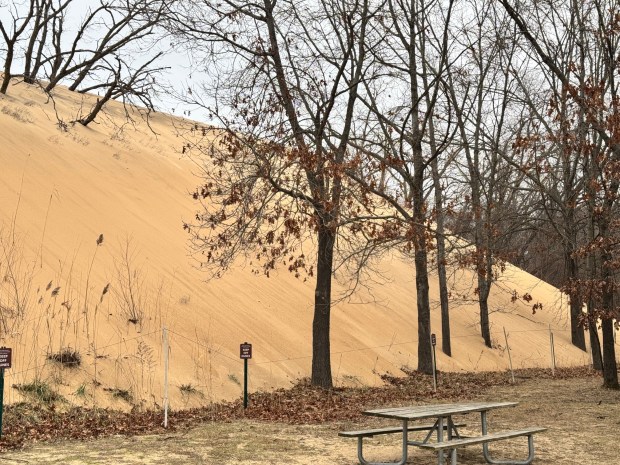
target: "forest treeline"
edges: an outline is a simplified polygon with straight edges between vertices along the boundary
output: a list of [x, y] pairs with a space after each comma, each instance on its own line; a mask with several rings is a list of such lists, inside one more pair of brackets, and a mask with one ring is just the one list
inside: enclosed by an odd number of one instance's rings
[[[348, 283], [351, 291], [363, 283], [378, 256], [396, 251], [411, 258], [411, 274], [415, 276], [419, 371], [431, 372], [429, 273], [436, 273], [440, 287], [443, 352], [452, 354], [448, 276], [455, 267], [473, 270], [477, 279], [472, 293], [479, 305], [481, 339], [491, 348], [489, 293], [509, 261], [560, 288], [569, 298], [572, 343], [584, 351], [589, 336], [594, 366], [602, 371], [606, 387], [618, 388], [613, 328], [617, 318], [618, 210], [620, 179], [620, 4], [612, 0], [266, 0], [248, 1], [146, 0], [93, 0], [89, 10], [69, 17], [73, 0], [26, 0], [8, 3], [0, 21], [0, 58], [5, 66], [0, 93], [10, 93], [10, 79], [21, 79], [51, 92], [59, 82], [78, 92], [99, 92], [97, 104], [74, 121], [85, 125], [95, 120], [111, 98], [152, 108], [156, 91], [173, 91], [183, 108], [205, 110], [218, 128], [215, 132], [198, 125], [184, 135], [182, 151], [205, 160], [196, 192], [197, 213], [193, 222], [185, 224], [198, 263], [212, 276], [221, 276], [241, 255], [258, 274], [281, 267], [316, 283], [314, 302], [312, 384], [331, 388], [330, 317], [334, 274]], [[161, 79], [169, 49], [186, 52], [196, 77], [174, 90]], [[540, 311], [540, 304], [524, 291], [513, 296]]]

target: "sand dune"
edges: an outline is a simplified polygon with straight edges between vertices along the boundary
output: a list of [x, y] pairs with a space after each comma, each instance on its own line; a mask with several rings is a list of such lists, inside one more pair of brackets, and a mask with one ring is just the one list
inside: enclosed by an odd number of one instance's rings
[[[14, 367], [6, 372], [8, 386], [42, 379], [72, 402], [127, 407], [126, 393], [135, 404], [162, 404], [163, 364], [162, 327], [170, 328], [170, 392], [173, 408], [240, 396], [242, 371], [238, 345], [246, 340], [253, 344], [254, 356], [250, 364], [250, 388], [254, 390], [286, 386], [310, 372], [313, 283], [300, 281], [283, 270], [266, 277], [253, 275], [248, 269], [236, 268], [220, 280], [207, 282], [188, 255], [188, 239], [181, 222], [192, 218], [197, 206], [188, 194], [198, 183], [196, 162], [181, 153], [182, 142], [175, 128], [193, 123], [161, 113], [151, 117], [154, 135], [144, 123], [123, 126], [123, 110], [119, 104], [108, 108], [108, 117], [88, 127], [59, 124], [53, 106], [37, 88], [20, 84], [11, 87], [9, 96], [0, 96], [0, 219], [1, 229], [0, 268], [5, 277], [0, 290], [1, 317], [0, 343], [14, 349]], [[486, 349], [478, 334], [477, 309], [472, 293], [473, 273], [454, 270], [452, 314], [453, 358], [438, 353], [438, 368], [445, 370], [508, 369], [503, 328], [508, 332], [514, 367], [550, 366], [549, 326], [554, 330], [557, 365], [587, 364], [588, 355], [570, 346], [566, 302], [557, 290], [515, 267], [509, 267], [490, 297], [493, 349]], [[388, 279], [350, 301], [340, 302], [334, 307], [332, 325], [333, 374], [337, 384], [378, 384], [382, 373], [398, 374], [403, 365], [416, 366], [417, 336], [413, 261], [387, 256], [380, 264]], [[58, 88], [55, 98], [58, 115], [66, 124], [94, 99]], [[63, 368], [45, 358], [68, 346], [82, 356], [80, 368]], [[513, 290], [528, 292], [544, 307], [533, 316], [530, 305], [509, 299]], [[441, 339], [437, 284], [433, 280], [430, 291], [434, 304], [432, 327]], [[7, 389], [8, 402], [22, 399], [17, 389]], [[132, 310], [127, 303], [132, 299], [139, 304]]]

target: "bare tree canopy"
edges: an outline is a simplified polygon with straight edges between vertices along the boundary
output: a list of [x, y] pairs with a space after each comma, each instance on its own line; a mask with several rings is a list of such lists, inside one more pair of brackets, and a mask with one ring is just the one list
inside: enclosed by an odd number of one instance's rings
[[[98, 0], [92, 3], [84, 10], [75, 0], [29, 0], [28, 2], [14, 3], [10, 11], [11, 21], [0, 22], [0, 27], [5, 43], [4, 72], [0, 87], [0, 93], [6, 93], [11, 79], [20, 77], [28, 83], [40, 82], [47, 93], [61, 83], [68, 86], [69, 90], [83, 92], [101, 92], [101, 97], [94, 106], [76, 120], [84, 125], [91, 123], [110, 99], [118, 99], [136, 106], [143, 106], [147, 112], [153, 109], [153, 97], [167, 86], [158, 82], [162, 71], [167, 67], [157, 65], [166, 50], [158, 44], [163, 32], [162, 23], [170, 13], [168, 1], [164, 0]], [[20, 74], [12, 71], [16, 64], [23, 66], [23, 70]]]
[[[330, 351], [330, 317], [332, 298], [331, 288], [336, 240], [339, 228], [369, 207], [349, 189], [344, 173], [352, 162], [348, 148], [353, 127], [358, 89], [367, 64], [367, 38], [370, 33], [369, 24], [375, 13], [367, 0], [332, 0], [319, 3], [282, 1], [275, 3], [266, 0], [260, 4], [191, 2], [184, 5], [177, 33], [199, 57], [215, 84], [209, 94], [214, 102], [210, 109], [224, 129], [216, 145], [198, 141], [188, 142], [187, 148], [198, 151], [210, 158], [203, 171], [204, 183], [193, 196], [201, 201], [204, 210], [198, 213], [195, 224], [186, 224], [202, 265], [218, 274], [241, 255], [249, 257], [252, 265], [268, 274], [277, 266], [283, 266], [297, 274], [303, 273], [316, 279], [313, 328], [312, 384], [328, 388], [332, 386]], [[210, 92], [203, 88], [193, 89], [187, 97], [193, 104], [201, 104], [191, 96], [198, 92]], [[314, 250], [303, 250], [303, 239], [310, 238]]]

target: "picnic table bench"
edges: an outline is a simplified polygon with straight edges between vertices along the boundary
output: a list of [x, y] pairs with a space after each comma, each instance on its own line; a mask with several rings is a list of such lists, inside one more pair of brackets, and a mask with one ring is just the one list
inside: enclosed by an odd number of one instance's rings
[[[487, 413], [494, 409], [517, 406], [518, 402], [476, 402], [478, 403], [434, 404], [418, 406], [388, 408], [364, 411], [365, 415], [398, 420], [402, 422], [401, 426], [341, 432], [340, 436], [358, 438], [358, 459], [362, 465], [404, 465], [408, 457], [408, 446], [415, 446], [425, 449], [438, 451], [438, 465], [443, 465], [444, 459], [444, 451], [449, 451], [452, 465], [457, 465], [457, 450], [462, 447], [477, 444], [482, 444], [484, 457], [487, 462], [494, 465], [528, 465], [534, 460], [534, 450], [533, 435], [546, 430], [546, 428], [532, 427], [488, 433]], [[363, 452], [363, 439], [377, 435], [402, 433], [402, 458], [396, 462], [372, 462], [365, 460]], [[511, 439], [518, 437], [528, 437], [528, 457], [524, 460], [495, 460], [490, 457], [488, 446], [490, 442]], [[452, 417], [456, 415], [462, 415], [480, 412], [481, 426], [481, 435], [473, 437], [465, 437], [460, 434], [458, 428], [466, 425], [454, 423]], [[409, 440], [409, 432], [427, 432], [426, 437], [420, 441]], [[434, 423], [422, 425], [410, 425], [409, 421], [435, 419]], [[431, 441], [434, 435], [437, 441]], [[447, 437], [444, 441], [444, 432]]]

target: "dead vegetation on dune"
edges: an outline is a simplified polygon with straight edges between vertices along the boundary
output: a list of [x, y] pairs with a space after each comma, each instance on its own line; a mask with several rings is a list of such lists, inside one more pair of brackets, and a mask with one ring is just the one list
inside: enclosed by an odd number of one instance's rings
[[[342, 388], [327, 390], [311, 387], [306, 379], [291, 388], [252, 394], [249, 400], [249, 408], [244, 411], [241, 398], [235, 402], [219, 403], [202, 408], [170, 412], [168, 431], [188, 428], [206, 422], [225, 422], [242, 419], [293, 424], [317, 424], [327, 422], [347, 422], [360, 420], [362, 410], [389, 404], [465, 400], [474, 398], [495, 387], [510, 385], [510, 375], [504, 372], [460, 373], [440, 373], [437, 392], [433, 392], [431, 377], [415, 372], [407, 372], [407, 377], [398, 377], [388, 374], [384, 375], [385, 386], [375, 387]], [[66, 439], [88, 439], [116, 435], [138, 435], [164, 432], [162, 413], [158, 411], [136, 411], [127, 413], [106, 409], [90, 409], [75, 407], [64, 409], [62, 404], [54, 403], [47, 405], [21, 403], [7, 407], [5, 411], [3, 436], [0, 442], [0, 450], [17, 449], [36, 442]], [[591, 378], [600, 376], [588, 367], [556, 369], [554, 379]], [[516, 370], [516, 385], [531, 379], [548, 379], [553, 378], [549, 370], [535, 369]]]

